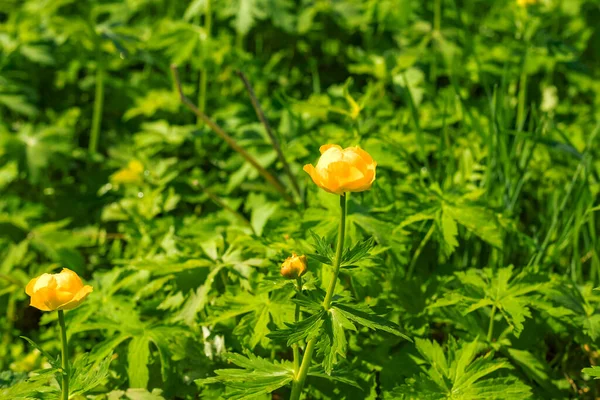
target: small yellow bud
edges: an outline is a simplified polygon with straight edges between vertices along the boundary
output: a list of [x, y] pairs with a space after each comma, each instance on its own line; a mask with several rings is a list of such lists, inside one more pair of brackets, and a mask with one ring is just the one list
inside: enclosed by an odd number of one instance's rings
[[292, 256], [288, 257], [283, 263], [281, 267], [281, 275], [287, 279], [296, 279], [300, 277], [306, 273], [307, 269], [307, 259], [305, 255], [299, 256], [292, 252]]

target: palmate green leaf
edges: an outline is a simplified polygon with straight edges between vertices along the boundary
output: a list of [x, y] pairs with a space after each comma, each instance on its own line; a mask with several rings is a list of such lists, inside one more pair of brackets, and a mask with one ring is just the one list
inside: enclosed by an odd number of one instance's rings
[[205, 326], [212, 325], [236, 317], [246, 314], [233, 332], [246, 344], [252, 348], [260, 343], [264, 346], [268, 345], [268, 340], [272, 338], [269, 326], [269, 322], [273, 321], [276, 326], [284, 327], [284, 321], [293, 319], [294, 306], [290, 299], [292, 291], [282, 291], [282, 293], [275, 293], [271, 294], [267, 292], [252, 294], [244, 292], [236, 296], [224, 296], [219, 299], [216, 305], [212, 306], [213, 314], [201, 322]]
[[357, 243], [352, 247], [345, 250], [342, 256], [341, 266], [347, 266], [352, 265], [359, 261], [368, 256], [371, 251], [375, 246], [375, 242], [373, 237], [371, 237]]
[[86, 353], [75, 360], [71, 369], [70, 385], [69, 388], [70, 396], [83, 395], [91, 391], [103, 382], [107, 377], [109, 373], [109, 367], [112, 360], [112, 354], [98, 361], [94, 361], [90, 354]]
[[[140, 329], [134, 328], [131, 330], [125, 329], [110, 339], [97, 345], [90, 357], [90, 362], [96, 362], [114, 351], [122, 343], [130, 339], [128, 345], [127, 368], [130, 386], [135, 387], [146, 387], [149, 380], [149, 373], [148, 366], [150, 357], [151, 343], [155, 347], [158, 353], [161, 364], [161, 375], [166, 382], [171, 371], [170, 364], [171, 366], [172, 352], [169, 346], [174, 339], [190, 335], [187, 330], [177, 326], [150, 325], [149, 324]], [[119, 325], [111, 326], [111, 330], [119, 327]], [[102, 329], [102, 324], [95, 328]]]
[[[71, 333], [94, 330], [107, 330], [114, 333], [112, 337], [96, 345], [93, 352], [90, 356], [90, 362], [96, 363], [105, 358], [111, 353], [116, 351], [117, 347], [128, 341], [128, 373], [131, 385], [139, 386], [147, 385], [149, 377], [148, 365], [151, 349], [156, 348], [159, 357], [162, 377], [166, 383], [171, 372], [171, 360], [173, 356], [171, 348], [172, 342], [178, 338], [183, 338], [191, 334], [189, 330], [174, 324], [167, 325], [150, 321], [144, 321], [136, 308], [129, 302], [122, 302], [120, 296], [107, 292], [109, 282], [114, 284], [121, 274], [112, 272], [102, 277], [106, 280], [97, 282], [98, 293], [106, 297], [95, 299], [91, 298], [74, 311], [76, 322], [77, 318], [84, 317], [79, 322], [71, 324]], [[101, 310], [94, 309], [94, 301], [100, 301]], [[135, 274], [127, 276], [135, 278]]]
[[500, 370], [512, 368], [508, 361], [501, 359], [494, 359], [492, 353], [477, 358], [480, 348], [478, 340], [468, 343], [456, 343], [451, 337], [448, 343], [448, 348], [446, 354], [438, 343], [416, 338], [415, 342], [417, 349], [424, 359], [422, 366], [423, 372], [407, 380], [405, 384], [396, 387], [391, 394], [393, 399], [404, 400], [410, 399], [453, 400], [476, 400], [529, 399], [531, 395], [531, 389], [515, 377], [501, 377], [489, 376]]
[[518, 366], [527, 376], [538, 384], [542, 388], [546, 391], [546, 396], [551, 396], [561, 390], [552, 382], [552, 371], [546, 360], [529, 351], [512, 348], [507, 348], [508, 356], [514, 365]]
[[347, 374], [346, 371], [336, 368], [336, 370], [330, 374], [327, 374], [321, 371], [320, 367], [311, 367], [308, 372], [308, 376], [312, 376], [321, 378], [326, 379], [333, 382], [338, 382], [346, 384], [362, 390], [359, 384]]
[[209, 273], [203, 285], [202, 285], [194, 292], [189, 295], [182, 308], [176, 316], [176, 320], [183, 320], [188, 325], [192, 325], [197, 315], [205, 306], [209, 300], [209, 293], [216, 278], [221, 270], [225, 268], [224, 264], [213, 268]]
[[345, 358], [347, 349], [347, 340], [345, 334], [345, 329], [356, 331], [355, 325], [341, 312], [337, 309], [332, 307], [326, 314], [322, 326], [322, 332], [319, 340], [317, 344], [317, 353], [322, 355], [323, 359], [322, 366], [326, 374], [329, 375], [332, 373], [333, 367], [338, 361], [338, 357]]
[[458, 230], [457, 225], [454, 219], [446, 212], [442, 211], [439, 215], [437, 222], [439, 231], [440, 229], [442, 241], [441, 242], [443, 250], [445, 255], [448, 256], [453, 253], [458, 246], [458, 242], [457, 238], [458, 234]]
[[[51, 384], [59, 373], [58, 369], [52, 368], [49, 369], [34, 371], [25, 379], [13, 381], [9, 382], [10, 386], [5, 388], [0, 388], [0, 400], [31, 400], [40, 398], [41, 394], [52, 399], [57, 399], [59, 394], [59, 388], [57, 384]], [[0, 373], [0, 378], [4, 378], [2, 373]]]
[[156, 388], [150, 392], [145, 389], [135, 388], [130, 388], [125, 391], [118, 390], [108, 393], [108, 398], [112, 400], [114, 398], [121, 400], [123, 399], [132, 400], [166, 400], [162, 395], [163, 390]]
[[591, 293], [589, 293], [590, 287], [581, 287], [570, 282], [557, 282], [545, 291], [546, 297], [557, 306], [553, 307], [542, 303], [542, 309], [563, 322], [568, 325], [575, 324], [580, 332], [577, 336], [582, 336], [581, 340], [586, 341], [585, 335], [594, 341], [600, 336], [600, 314], [596, 313], [597, 304], [591, 303], [592, 299]]
[[456, 272], [455, 285], [450, 286], [446, 295], [432, 304], [429, 308], [444, 307], [456, 307], [461, 310], [463, 316], [481, 309], [491, 309], [494, 305], [517, 337], [522, 333], [524, 320], [531, 317], [530, 306], [536, 303], [538, 297], [537, 292], [542, 292], [549, 287], [548, 277], [531, 270], [524, 270], [517, 274], [513, 274], [513, 267], [511, 266], [494, 271], [488, 268], [481, 270], [471, 269], [465, 272]]
[[206, 259], [193, 259], [170, 256], [161, 255], [153, 256], [145, 259], [133, 260], [127, 260], [130, 267], [141, 270], [149, 271], [158, 276], [164, 275], [200, 268], [209, 268], [214, 266], [214, 263]]
[[346, 318], [368, 328], [378, 330], [382, 330], [403, 338], [407, 340], [412, 341], [411, 339], [400, 331], [400, 327], [396, 324], [374, 313], [368, 305], [351, 305], [334, 302], [332, 304], [332, 308], [336, 309], [342, 313]]
[[245, 203], [245, 209], [250, 212], [250, 220], [254, 233], [259, 237], [263, 235], [263, 231], [268, 221], [275, 213], [280, 208], [276, 203], [270, 202], [264, 194], [257, 195], [251, 194], [247, 199]]
[[[252, 349], [258, 345], [267, 336], [270, 331], [268, 327], [270, 320], [270, 313], [273, 309], [265, 304], [254, 310], [254, 312], [247, 314], [239, 321], [233, 333], [249, 344], [249, 347]], [[266, 348], [268, 342], [263, 343]]]
[[216, 376], [211, 378], [199, 379], [194, 382], [201, 386], [207, 384], [221, 383], [225, 385], [226, 389], [226, 398], [234, 400], [243, 400], [270, 393], [275, 390], [288, 384], [294, 379], [294, 372], [292, 363], [288, 361], [278, 362], [272, 362], [257, 356], [250, 354], [246, 357], [238, 354], [228, 354], [227, 359], [234, 364], [242, 368], [236, 368], [215, 370]]
[[461, 393], [460, 399], [471, 400], [490, 400], [519, 399], [530, 399], [532, 394], [531, 392], [531, 388], [514, 377], [503, 377], [499, 378], [492, 378], [483, 380], [468, 387]]
[[594, 367], [590, 367], [582, 369], [582, 373], [586, 374], [595, 379], [600, 379], [600, 366], [592, 366]]
[[324, 264], [333, 265], [334, 254], [329, 243], [326, 241], [325, 237], [321, 237], [311, 230], [310, 233], [315, 243], [315, 249], [316, 253], [312, 254], [306, 254], [310, 257]]
[[486, 209], [472, 205], [462, 204], [456, 205], [444, 204], [443, 209], [443, 213], [454, 220], [479, 237], [483, 240], [495, 247], [502, 248], [503, 242], [503, 234], [502, 230], [497, 222], [496, 216], [490, 211]]
[[296, 323], [290, 324], [285, 324], [289, 327], [286, 329], [282, 329], [272, 332], [267, 336], [273, 339], [287, 340], [287, 346], [291, 346], [293, 344], [303, 340], [308, 340], [319, 335], [321, 331], [321, 328], [326, 318], [326, 313], [324, 309], [311, 316]]
[[129, 344], [127, 356], [129, 381], [129, 386], [133, 388], [146, 388], [149, 380], [149, 371], [147, 365], [149, 364], [150, 352], [150, 341], [148, 337], [142, 335], [142, 336], [133, 337]]

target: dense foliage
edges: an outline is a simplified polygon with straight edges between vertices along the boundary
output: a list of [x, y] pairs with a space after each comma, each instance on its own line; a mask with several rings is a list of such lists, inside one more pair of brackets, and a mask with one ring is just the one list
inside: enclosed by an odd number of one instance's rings
[[[393, 0], [2, 0], [0, 6], [0, 399], [56, 399], [60, 395], [61, 343], [56, 313], [32, 309], [24, 289], [31, 278], [68, 267], [95, 289], [76, 309], [65, 312], [71, 358], [70, 398], [121, 399], [288, 399], [295, 376], [294, 353], [313, 340], [316, 346], [302, 396], [308, 399], [537, 399], [599, 398], [600, 359], [600, 258], [600, 25], [600, 3], [596, 0], [439, 0], [427, 1]], [[321, 144], [360, 145], [377, 161], [377, 177], [371, 190], [347, 195], [346, 240], [332, 306], [320, 307], [331, 279], [340, 214], [339, 197], [319, 189], [301, 168], [317, 161]], [[279, 266], [293, 253], [307, 255], [308, 269], [299, 292], [296, 280], [282, 278]], [[183, 95], [199, 108], [198, 116], [179, 99], [177, 74]]]

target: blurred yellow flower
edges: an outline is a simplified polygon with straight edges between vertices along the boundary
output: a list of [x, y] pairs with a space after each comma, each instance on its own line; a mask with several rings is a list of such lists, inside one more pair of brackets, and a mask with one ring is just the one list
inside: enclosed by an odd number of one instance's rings
[[115, 173], [111, 176], [111, 180], [116, 184], [124, 184], [137, 183], [141, 182], [144, 170], [144, 167], [142, 163], [136, 160], [131, 160], [126, 167], [121, 169]]
[[525, 7], [529, 5], [535, 4], [539, 1], [537, 0], [517, 0], [517, 4], [522, 7]]
[[281, 275], [288, 279], [296, 279], [302, 276], [307, 270], [307, 259], [305, 255], [299, 256], [294, 253], [283, 262], [281, 269]]
[[328, 192], [340, 195], [346, 192], [361, 192], [369, 189], [376, 177], [376, 163], [368, 153], [357, 146], [343, 149], [338, 145], [332, 144], [327, 144], [320, 147], [321, 156], [316, 166], [309, 164], [305, 165], [304, 169], [311, 177], [315, 184]]
[[59, 274], [51, 274], [45, 273], [38, 277], [31, 280], [26, 287], [26, 293], [31, 297], [31, 301], [30, 305], [43, 311], [66, 310], [70, 310], [77, 307], [93, 290], [91, 286], [85, 285], [76, 273], [66, 268], [64, 268]]

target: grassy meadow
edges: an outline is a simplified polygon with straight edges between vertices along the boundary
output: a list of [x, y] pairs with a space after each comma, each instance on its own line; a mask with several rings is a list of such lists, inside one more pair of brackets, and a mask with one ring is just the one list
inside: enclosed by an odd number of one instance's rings
[[194, 399], [443, 400], [600, 399], [600, 353], [600, 1], [591, 0], [0, 0], [0, 400], [190, 400]]

